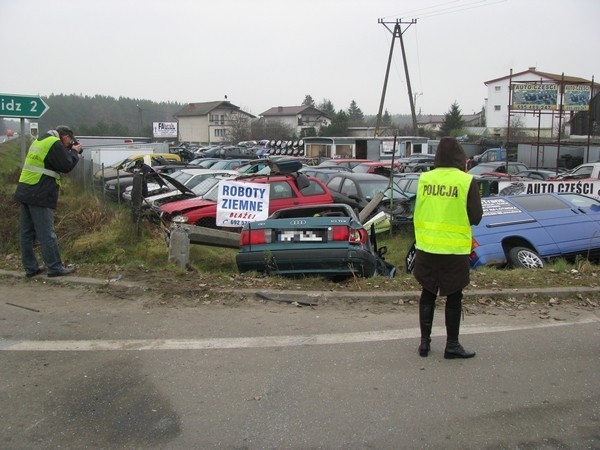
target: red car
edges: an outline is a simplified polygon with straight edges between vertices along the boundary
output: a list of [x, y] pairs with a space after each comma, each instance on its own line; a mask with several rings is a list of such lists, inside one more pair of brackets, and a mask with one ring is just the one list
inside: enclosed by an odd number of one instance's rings
[[369, 162], [374, 162], [368, 159], [346, 158], [334, 158], [332, 159], [328, 159], [319, 164], [318, 167], [337, 166], [343, 166], [353, 171], [354, 167], [362, 163]]
[[387, 161], [365, 162], [361, 163], [355, 166], [351, 171], [358, 173], [373, 173], [389, 177], [393, 173], [400, 173], [402, 170], [402, 165], [399, 161], [395, 161], [392, 167], [392, 160]]
[[[333, 200], [330, 190], [317, 178], [303, 176], [307, 182], [307, 186], [300, 188], [297, 175], [289, 175], [276, 175], [239, 178], [235, 181], [258, 183], [268, 183], [270, 187], [269, 214], [284, 208], [303, 205], [332, 204]], [[189, 199], [165, 204], [161, 208], [161, 219], [167, 226], [173, 221], [180, 223], [186, 223], [205, 227], [216, 228], [217, 204], [218, 190], [214, 189], [201, 199]]]

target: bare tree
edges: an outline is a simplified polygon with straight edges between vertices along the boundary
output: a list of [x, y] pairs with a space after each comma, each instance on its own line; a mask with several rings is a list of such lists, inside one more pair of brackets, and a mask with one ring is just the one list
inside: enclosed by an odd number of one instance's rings
[[229, 126], [227, 130], [227, 138], [230, 142], [235, 143], [242, 141], [250, 140], [252, 136], [251, 128], [250, 117], [238, 111], [232, 111], [228, 118], [228, 122]]
[[270, 120], [266, 121], [263, 117], [252, 122], [252, 130], [251, 135], [253, 139], [258, 140], [262, 139], [279, 140], [293, 140], [297, 138], [293, 127], [283, 122], [276, 120]]

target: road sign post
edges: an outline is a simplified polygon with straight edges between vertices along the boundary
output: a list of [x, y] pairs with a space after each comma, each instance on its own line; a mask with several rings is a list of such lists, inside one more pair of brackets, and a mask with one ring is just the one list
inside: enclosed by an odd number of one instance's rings
[[39, 119], [50, 107], [45, 103], [41, 97], [24, 95], [0, 94], [0, 117], [19, 118], [21, 126], [21, 160], [25, 161], [26, 147], [24, 125], [24, 119], [28, 118]]

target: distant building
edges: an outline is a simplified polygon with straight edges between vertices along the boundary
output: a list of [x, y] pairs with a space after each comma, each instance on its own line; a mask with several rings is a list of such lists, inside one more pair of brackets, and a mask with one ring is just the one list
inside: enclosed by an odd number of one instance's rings
[[[440, 132], [445, 119], [445, 115], [420, 115], [417, 116], [417, 126], [427, 131], [432, 131], [436, 133]], [[484, 120], [484, 111], [472, 114], [461, 114], [465, 127], [476, 127], [481, 125]]]
[[[575, 84], [591, 84], [591, 81], [582, 78], [538, 71], [535, 67], [530, 67], [528, 70], [504, 76], [484, 82], [488, 89], [488, 95], [486, 100], [485, 111], [486, 123], [489, 135], [505, 136], [509, 120], [510, 88], [510, 83], [522, 82], [537, 83], [544, 82], [556, 84], [560, 87], [562, 82], [564, 85]], [[519, 128], [522, 133], [533, 136], [537, 136], [539, 124], [540, 137], [556, 137], [558, 132], [559, 114], [557, 110], [543, 109], [541, 117], [536, 110], [527, 111], [523, 110], [513, 110], [510, 116], [511, 125]], [[562, 123], [566, 125], [570, 117], [564, 117]], [[553, 100], [559, 102], [558, 98]]]
[[223, 143], [227, 143], [231, 142], [232, 133], [236, 127], [246, 127], [250, 129], [250, 121], [256, 117], [251, 114], [243, 111], [237, 106], [228, 101], [211, 101], [213, 102], [193, 103], [189, 103], [173, 116], [178, 120], [179, 142], [192, 142], [206, 144]]
[[270, 123], [277, 122], [292, 128], [298, 137], [317, 135], [321, 127], [329, 126], [331, 123], [331, 118], [325, 112], [321, 111], [314, 107], [310, 106], [279, 106], [268, 109], [259, 115], [267, 126]]

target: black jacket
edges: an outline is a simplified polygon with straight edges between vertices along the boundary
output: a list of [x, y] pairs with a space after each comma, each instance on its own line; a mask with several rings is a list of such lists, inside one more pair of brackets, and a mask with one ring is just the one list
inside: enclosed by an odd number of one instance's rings
[[[55, 209], [57, 205], [59, 188], [54, 178], [46, 175], [42, 175], [40, 180], [36, 185], [31, 185], [19, 182], [15, 194], [15, 198], [18, 202], [35, 206], [45, 207]], [[77, 152], [67, 149], [60, 140], [52, 145], [44, 161], [45, 168], [61, 173], [68, 173], [76, 166], [79, 160], [79, 156]], [[40, 140], [48, 138], [50, 134], [45, 134]]]

